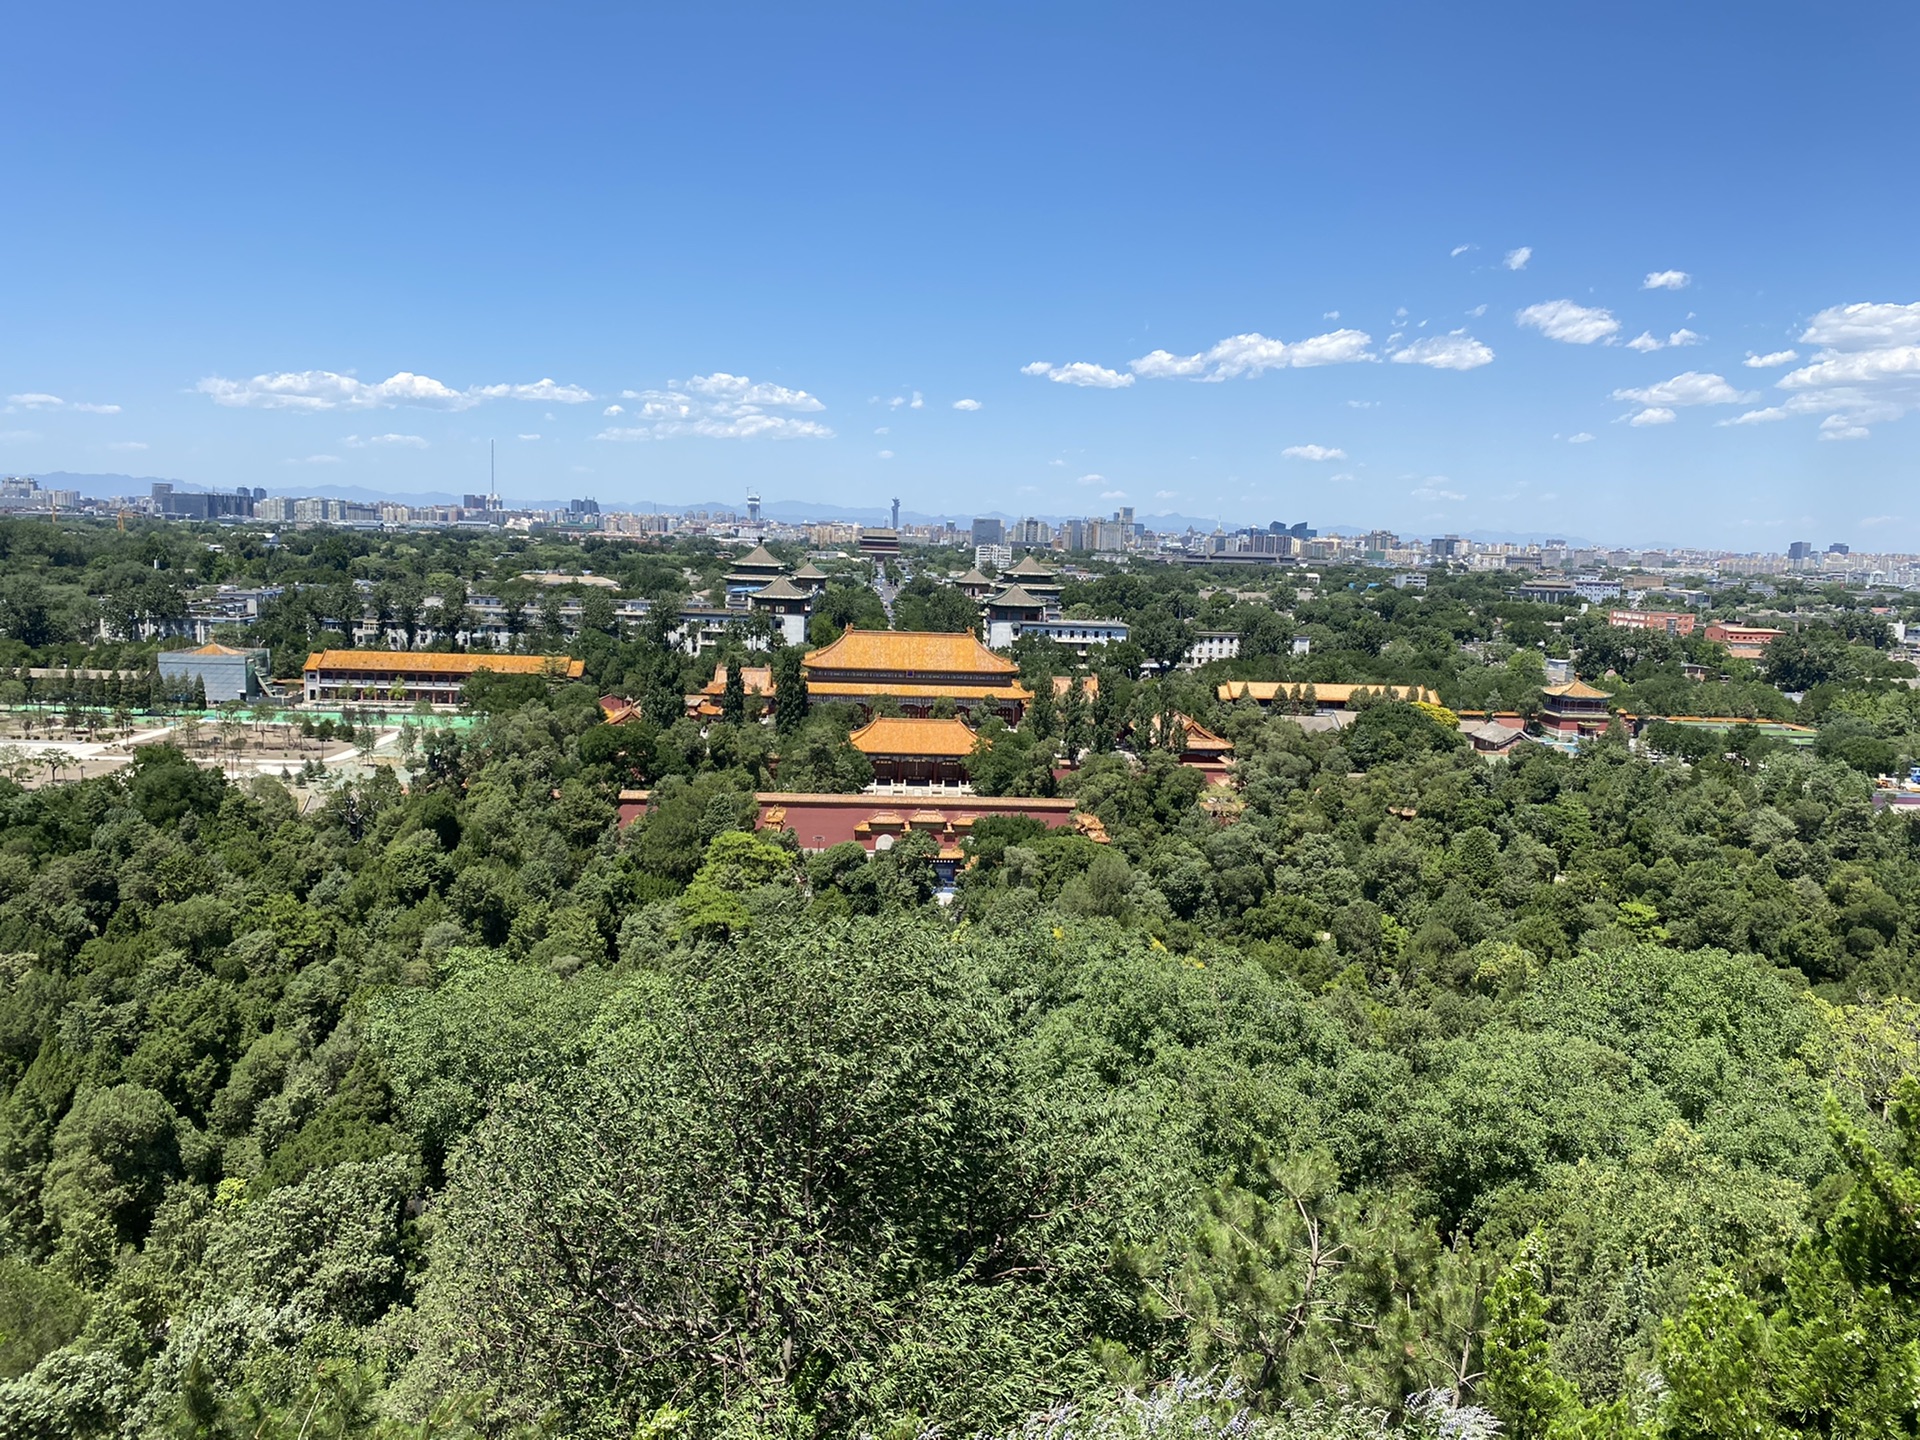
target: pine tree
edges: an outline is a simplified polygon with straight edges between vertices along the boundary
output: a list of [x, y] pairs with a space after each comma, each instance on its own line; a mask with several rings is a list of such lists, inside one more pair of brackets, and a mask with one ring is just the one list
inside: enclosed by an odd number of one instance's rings
[[1060, 726], [1064, 743], [1065, 757], [1069, 765], [1075, 764], [1081, 752], [1087, 748], [1090, 717], [1085, 688], [1086, 678], [1078, 674], [1071, 674], [1060, 714]]
[[773, 662], [775, 696], [774, 705], [776, 730], [783, 735], [793, 734], [805, 725], [811, 707], [802, 660], [802, 651], [797, 647], [785, 647], [778, 652]]
[[1032, 682], [1033, 695], [1026, 714], [1026, 727], [1034, 738], [1044, 740], [1052, 738], [1057, 728], [1057, 710], [1054, 695], [1053, 677], [1048, 673], [1042, 673]]
[[1116, 742], [1119, 726], [1120, 700], [1116, 671], [1106, 670], [1095, 673], [1095, 693], [1092, 698], [1090, 736], [1090, 748], [1096, 753], [1111, 753]]
[[739, 725], [745, 722], [746, 715], [746, 691], [742, 666], [737, 659], [729, 662], [721, 700], [721, 717], [724, 723]]

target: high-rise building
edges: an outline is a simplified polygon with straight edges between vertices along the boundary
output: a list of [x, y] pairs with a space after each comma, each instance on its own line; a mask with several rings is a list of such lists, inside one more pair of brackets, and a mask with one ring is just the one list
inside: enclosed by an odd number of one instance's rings
[[1827, 553], [1831, 555], [1846, 556], [1850, 554], [1850, 544], [1836, 542], [1827, 546]]
[[1798, 562], [1807, 559], [1813, 551], [1812, 542], [1800, 541], [1795, 541], [1790, 543], [1788, 551], [1788, 559], [1792, 562]]
[[746, 498], [749, 523], [758, 526], [761, 521], [761, 498], [757, 491], [750, 490]]
[[891, 500], [891, 526], [897, 533], [900, 523], [900, 500], [896, 497]]
[[1013, 544], [1028, 546], [1049, 546], [1052, 542], [1052, 529], [1046, 522], [1034, 517], [1025, 517], [1013, 527], [1011, 540]]
[[972, 523], [972, 541], [975, 546], [1003, 544], [1005, 540], [1004, 525], [999, 519], [992, 517], [976, 517]]
[[176, 492], [171, 483], [154, 481], [151, 492], [151, 506], [156, 513], [172, 518], [209, 520], [223, 518], [253, 516], [254, 493], [246, 487], [240, 487], [234, 492]]

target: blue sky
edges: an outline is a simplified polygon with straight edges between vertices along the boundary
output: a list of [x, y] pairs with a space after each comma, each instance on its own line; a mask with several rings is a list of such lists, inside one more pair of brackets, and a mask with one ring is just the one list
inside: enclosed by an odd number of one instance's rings
[[1443, 530], [1496, 529], [1778, 550], [1790, 539], [1920, 550], [1920, 141], [1909, 68], [1920, 30], [1915, 6], [890, 4], [639, 6], [21, 7], [9, 18], [0, 168], [0, 471], [116, 471], [210, 484], [457, 492], [482, 486], [494, 438], [504, 494], [680, 503], [745, 494], [958, 513], [1163, 513]]

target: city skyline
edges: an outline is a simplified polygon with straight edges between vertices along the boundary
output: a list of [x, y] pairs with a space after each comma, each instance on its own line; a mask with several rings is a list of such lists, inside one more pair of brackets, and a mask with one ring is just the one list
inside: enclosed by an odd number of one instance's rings
[[294, 39], [291, 16], [224, 28], [123, 7], [108, 26], [40, 12], [20, 22], [17, 121], [1, 141], [19, 224], [0, 236], [0, 472], [152, 473], [212, 489], [476, 491], [496, 439], [502, 492], [677, 507], [747, 493], [931, 513], [1104, 514], [1119, 506], [1245, 524], [1276, 518], [1413, 533], [1570, 532], [1604, 543], [1783, 551], [1796, 538], [1887, 552], [1920, 551], [1920, 507], [1909, 498], [1920, 445], [1920, 278], [1899, 238], [1913, 229], [1897, 63], [1920, 20], [1891, 6], [1838, 15], [1628, 6], [1599, 17], [1227, 8], [1175, 32], [1146, 7], [982, 8], [959, 16], [850, 5], [822, 18], [751, 6], [730, 18], [472, 9], [452, 28], [421, 12]]
[[1774, 549], [1743, 550], [1669, 543], [1636, 544], [1563, 533], [1472, 530], [1398, 534], [1386, 528], [1278, 521], [1228, 527], [1194, 516], [1140, 513], [1125, 505], [1106, 515], [903, 512], [895, 498], [887, 511], [744, 497], [744, 507], [713, 499], [680, 506], [603, 507], [593, 498], [533, 499], [491, 493], [386, 495], [341, 486], [331, 495], [243, 487], [210, 491], [122, 475], [55, 474], [44, 488], [32, 477], [0, 476], [0, 512], [11, 516], [84, 515], [125, 521], [129, 515], [237, 525], [394, 531], [476, 526], [582, 540], [607, 536], [639, 540], [691, 533], [746, 547], [777, 539], [824, 546], [913, 545], [973, 545], [978, 565], [1009, 566], [1018, 552], [1085, 553], [1192, 564], [1216, 560], [1274, 565], [1361, 563], [1390, 569], [1465, 561], [1471, 569], [1538, 568], [1567, 570], [1691, 568], [1706, 576], [1811, 573], [1850, 583], [1912, 585], [1917, 574], [1914, 554], [1796, 538]]

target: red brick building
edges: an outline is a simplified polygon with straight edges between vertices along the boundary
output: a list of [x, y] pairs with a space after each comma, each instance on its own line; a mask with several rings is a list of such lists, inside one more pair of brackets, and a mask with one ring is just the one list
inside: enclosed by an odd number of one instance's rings
[[1767, 644], [1785, 632], [1776, 629], [1715, 621], [1706, 627], [1705, 634], [1707, 639], [1723, 645], [1737, 659], [1760, 660]]

